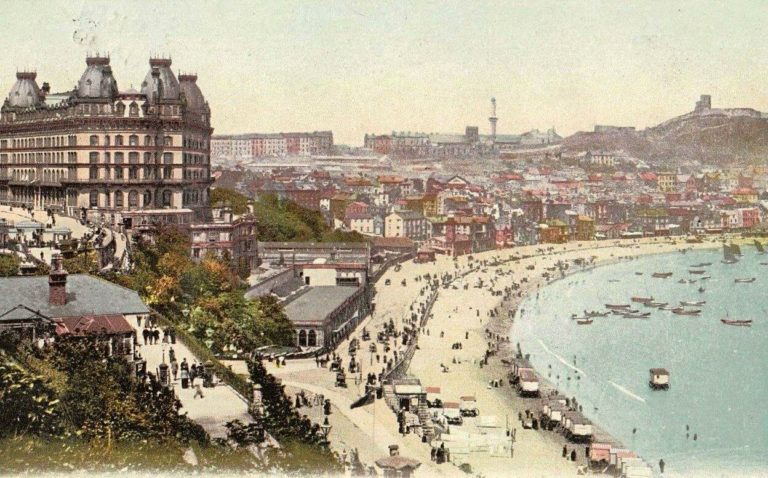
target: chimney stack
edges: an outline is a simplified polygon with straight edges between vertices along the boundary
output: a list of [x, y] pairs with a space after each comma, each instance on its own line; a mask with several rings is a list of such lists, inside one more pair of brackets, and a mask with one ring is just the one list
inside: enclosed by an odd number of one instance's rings
[[53, 255], [51, 262], [51, 271], [49, 277], [49, 305], [54, 306], [61, 306], [66, 305], [67, 301], [66, 288], [67, 277], [68, 273], [63, 268], [61, 255], [57, 253]]

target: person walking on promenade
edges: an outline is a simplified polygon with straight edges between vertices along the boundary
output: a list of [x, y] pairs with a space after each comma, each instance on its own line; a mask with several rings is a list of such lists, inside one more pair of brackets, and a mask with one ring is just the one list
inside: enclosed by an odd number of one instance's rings
[[154, 329], [153, 332], [153, 338], [154, 344], [157, 344], [160, 338], [160, 332], [158, 329]]
[[143, 339], [144, 341], [144, 345], [147, 345], [148, 340], [150, 332], [148, 329], [144, 328], [142, 332]]
[[202, 399], [204, 398], [204, 396], [201, 385], [199, 384], [198, 383], [195, 387], [195, 392], [193, 398], [193, 399], [197, 399], [198, 397]]
[[169, 361], [171, 362], [175, 362], [176, 360], [176, 356], [175, 351], [172, 346], [169, 349]]
[[171, 370], [174, 382], [175, 381], [177, 380], [178, 370], [179, 367], [177, 362], [174, 357], [171, 361]]

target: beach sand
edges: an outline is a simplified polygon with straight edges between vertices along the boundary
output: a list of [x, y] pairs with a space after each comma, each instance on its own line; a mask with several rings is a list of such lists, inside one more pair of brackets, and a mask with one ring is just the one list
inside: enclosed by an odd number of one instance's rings
[[[458, 476], [465, 474], [457, 468], [461, 460], [470, 463], [473, 473], [488, 476], [521, 476], [528, 477], [575, 476], [577, 465], [584, 463], [583, 446], [577, 449], [577, 462], [566, 461], [562, 456], [564, 438], [557, 433], [522, 429], [517, 414], [529, 409], [538, 415], [538, 400], [519, 398], [507, 380], [508, 369], [500, 360], [511, 355], [515, 341], [508, 310], [516, 308], [525, 297], [548, 282], [541, 275], [557, 262], [583, 258], [597, 266], [643, 255], [673, 252], [683, 248], [719, 247], [720, 242], [693, 244], [652, 238], [631, 242], [610, 241], [529, 246], [474, 254], [471, 264], [475, 270], [449, 288], [441, 287], [424, 332], [418, 335], [418, 347], [408, 369], [409, 375], [420, 379], [422, 386], [441, 386], [443, 401], [457, 401], [462, 395], [476, 395], [480, 416], [495, 416], [503, 431], [506, 424], [517, 431], [513, 457], [498, 457], [482, 451], [453, 459], [453, 463], [438, 465], [429, 460], [430, 447], [413, 434], [398, 435], [395, 414], [380, 400], [374, 405], [351, 410], [348, 405], [363, 394], [363, 384], [355, 384], [351, 376], [347, 377], [348, 389], [333, 386], [334, 374], [325, 369], [318, 369], [313, 360], [295, 360], [278, 369], [269, 363], [270, 372], [283, 379], [290, 391], [305, 390], [310, 393], [324, 393], [336, 406], [330, 420], [334, 427], [331, 438], [338, 452], [358, 447], [362, 461], [367, 463], [386, 455], [388, 444], [399, 444], [401, 454], [423, 461], [418, 476]], [[456, 259], [439, 255], [436, 262], [425, 264], [404, 263], [399, 271], [389, 269], [376, 285], [375, 310], [350, 337], [359, 339], [363, 327], [367, 328], [375, 341], [377, 331], [391, 319], [400, 330], [412, 315], [412, 308], [426, 302], [425, 281], [416, 281], [417, 276], [462, 273], [469, 270], [470, 262], [467, 256]], [[506, 337], [512, 329], [511, 339], [481, 368], [479, 363], [488, 347], [486, 331]], [[358, 357], [361, 362], [363, 376], [369, 372], [379, 373], [382, 367], [367, 350], [370, 342], [362, 342]], [[516, 281], [521, 286], [502, 304], [503, 297], [490, 292], [491, 281], [495, 281], [494, 290], [502, 290]], [[481, 261], [506, 260], [514, 256], [527, 258], [497, 266], [479, 266]], [[337, 353], [348, 363], [349, 338], [337, 347]], [[477, 419], [466, 419], [464, 429], [477, 431]], [[503, 387], [489, 388], [490, 380], [502, 380]], [[403, 347], [392, 340], [390, 346], [403, 352]], [[491, 309], [498, 309], [495, 318], [487, 314]], [[450, 346], [462, 342], [462, 349], [456, 350]], [[444, 374], [440, 364], [448, 365], [449, 371]], [[479, 279], [483, 281], [483, 288], [474, 287]], [[571, 261], [570, 273], [578, 271]], [[497, 275], [499, 267], [504, 274]]]

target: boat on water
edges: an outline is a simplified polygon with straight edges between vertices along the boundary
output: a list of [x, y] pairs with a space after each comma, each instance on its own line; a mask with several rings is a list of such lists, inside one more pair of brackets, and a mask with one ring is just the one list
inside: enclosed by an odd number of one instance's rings
[[621, 282], [617, 279], [611, 279], [607, 282], [614, 283]]
[[737, 256], [742, 256], [742, 253], [739, 245], [731, 243], [730, 246], [731, 249], [733, 253]]
[[635, 272], [635, 275], [641, 276], [644, 274], [641, 272]]
[[705, 292], [705, 288], [703, 287], [699, 287], [698, 292], [702, 293]]
[[622, 315], [623, 318], [632, 319], [646, 319], [650, 317], [651, 313], [649, 312], [645, 312], [643, 313], [627, 313]]
[[752, 320], [750, 319], [738, 319], [740, 320], [732, 319], [720, 319], [723, 324], [735, 326], [751, 326], [752, 324]]
[[586, 318], [602, 317], [606, 317], [609, 313], [609, 312], [590, 311], [585, 313]]
[[655, 299], [652, 296], [648, 297], [636, 296], [631, 297], [631, 302], [644, 303], [651, 302]]
[[697, 316], [701, 313], [701, 309], [693, 309], [687, 310], [682, 307], [680, 307], [672, 309], [672, 312], [677, 315], [692, 316]]
[[711, 279], [711, 276], [709, 275], [705, 275], [700, 278], [700, 280], [706, 280]]
[[756, 278], [754, 277], [750, 278], [738, 278], [734, 279], [734, 282], [737, 283], [751, 283], [756, 281]]
[[705, 273], [707, 271], [703, 270], [689, 270], [688, 272], [691, 274], [695, 274], [700, 275]]
[[707, 303], [705, 302], [707, 301], [681, 301], [680, 304], [682, 306], [701, 306]]
[[687, 283], [686, 279], [680, 279], [680, 280], [676, 282], [683, 284]]
[[606, 308], [613, 310], [624, 309], [630, 308], [630, 304], [605, 304]]
[[765, 250], [763, 245], [757, 240], [754, 240], [754, 244], [757, 250], [757, 253], [760, 254], [765, 254]]
[[666, 306], [659, 307], [659, 310], [667, 311], [671, 311], [677, 307], [675, 306], [666, 305]]
[[580, 325], [588, 325], [593, 323], [594, 319], [580, 319], [582, 320], [577, 320], [577, 324]]
[[667, 278], [673, 275], [673, 273], [671, 272], [654, 272], [652, 275], [652, 277], [657, 278]]
[[636, 309], [622, 309], [618, 310], [612, 310], [613, 315], [617, 315], [621, 316], [625, 314], [632, 314], [637, 313], [640, 311]]
[[767, 266], [768, 266], [768, 262], [761, 262], [760, 265]]
[[668, 305], [668, 302], [650, 302], [643, 304], [647, 307], [660, 308], [665, 306]]
[[724, 258], [721, 262], [725, 264], [733, 264], [738, 262], [734, 249], [730, 246], [724, 243], [723, 248], [723, 254]]
[[703, 267], [710, 266], [713, 264], [710, 262], [706, 262], [704, 263], [694, 264], [689, 267], [695, 268], [698, 268]]

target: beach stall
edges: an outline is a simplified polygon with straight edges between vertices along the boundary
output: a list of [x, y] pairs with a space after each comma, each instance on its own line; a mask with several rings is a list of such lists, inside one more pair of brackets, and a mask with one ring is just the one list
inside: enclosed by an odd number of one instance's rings
[[519, 395], [534, 397], [538, 396], [540, 387], [539, 381], [532, 369], [520, 369], [516, 386]]
[[477, 407], [477, 404], [475, 396], [461, 396], [460, 399], [460, 411], [462, 416], [467, 417], [475, 417], [479, 415], [479, 411]]
[[635, 453], [628, 449], [618, 448], [611, 448], [610, 452], [609, 463], [611, 465], [618, 468], [620, 465], [620, 460], [627, 458], [636, 458], [637, 456]]
[[428, 407], [433, 408], [440, 408], [442, 404], [441, 391], [441, 387], [425, 387], [426, 395], [426, 399]]
[[393, 385], [393, 389], [396, 399], [397, 409], [404, 411], [417, 411], [420, 402], [426, 400], [426, 396], [418, 379], [404, 379], [394, 381]]
[[463, 421], [462, 415], [460, 409], [460, 404], [457, 402], [443, 402], [443, 411], [442, 413], [446, 420], [449, 425], [462, 425]]
[[610, 444], [600, 443], [594, 443], [590, 446], [588, 458], [590, 463], [596, 465], [601, 463], [607, 465], [610, 461], [610, 452], [612, 448]]
[[563, 422], [563, 431], [566, 437], [573, 442], [579, 442], [586, 443], [592, 441], [593, 431], [592, 423], [588, 420], [580, 413], [575, 411], [573, 412], [565, 412]]
[[666, 369], [662, 368], [651, 368], [650, 373], [649, 386], [654, 390], [667, 390], [670, 386], [669, 373]]

